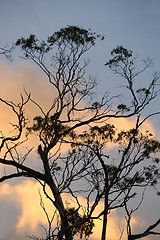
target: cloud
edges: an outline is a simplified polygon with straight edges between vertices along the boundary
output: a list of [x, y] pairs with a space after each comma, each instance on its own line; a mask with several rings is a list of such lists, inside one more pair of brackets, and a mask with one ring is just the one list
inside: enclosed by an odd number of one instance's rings
[[[0, 94], [1, 98], [16, 102], [18, 103], [20, 100], [20, 94], [23, 94], [25, 97], [24, 89], [29, 93], [31, 93], [31, 97], [38, 103], [39, 103], [41, 107], [48, 110], [49, 106], [50, 107], [55, 96], [55, 91], [52, 87], [45, 75], [40, 70], [25, 62], [13, 65], [8, 64], [1, 62], [0, 63], [0, 85], [1, 83]], [[0, 119], [0, 124], [6, 127], [6, 122], [10, 121], [10, 123], [13, 118], [12, 119], [11, 111], [9, 111], [9, 108], [5, 108], [4, 104], [2, 104], [1, 112], [2, 110], [3, 112], [3, 118]], [[33, 116], [39, 112], [37, 107], [32, 104], [32, 107], [30, 104], [29, 106], [26, 110], [26, 114]]]
[[[124, 227], [125, 224], [124, 219], [118, 217], [116, 211], [112, 211], [109, 215], [108, 219], [107, 234], [107, 239], [110, 240], [115, 240], [119, 239], [120, 235], [121, 235], [121, 231], [123, 231]], [[102, 230], [102, 221], [99, 220], [95, 221], [95, 226], [94, 233], [91, 239], [95, 240], [99, 240], [101, 236]], [[126, 240], [126, 236], [122, 238], [122, 240]], [[102, 207], [101, 205], [100, 207]]]
[[[33, 233], [38, 234], [40, 224], [45, 226], [46, 222], [46, 218], [42, 209], [40, 206], [40, 198], [38, 190], [41, 188], [38, 183], [30, 180], [26, 180], [16, 185], [12, 185], [12, 186], [7, 183], [2, 184], [1, 187], [0, 198], [8, 201], [11, 207], [9, 208], [13, 208], [18, 207], [19, 211], [17, 211], [17, 215], [14, 220], [16, 219], [15, 225], [16, 231], [18, 235], [28, 235]], [[116, 234], [120, 232], [116, 227], [118, 220], [115, 211], [110, 217], [108, 229], [109, 229], [109, 239], [112, 240]], [[96, 225], [92, 239], [98, 240], [101, 233], [102, 222], [100, 220], [96, 220]], [[53, 213], [54, 211], [52, 204], [47, 199], [43, 197], [43, 200], [46, 207], [47, 211]], [[84, 207], [86, 203], [85, 199], [79, 196], [79, 200]], [[69, 196], [66, 194], [63, 196], [66, 201], [70, 201], [73, 206], [74, 206], [74, 202], [69, 200]], [[97, 212], [101, 210], [102, 206], [102, 203], [100, 203], [97, 209]]]
[[[134, 117], [130, 118], [126, 118], [116, 119], [117, 118], [109, 120], [110, 123], [114, 125], [116, 126], [114, 127], [116, 127], [118, 131], [124, 130], [128, 130], [134, 128], [136, 124], [136, 120], [138, 120]], [[145, 121], [143, 125], [140, 127], [140, 131], [141, 129], [142, 133], [145, 133], [147, 130], [154, 134], [156, 134], [156, 133], [155, 129], [151, 120], [149, 121], [150, 120], [146, 121]]]
[[[1, 236], [0, 240], [8, 239], [6, 236], [12, 232], [14, 237], [15, 235], [15, 239], [22, 239], [29, 235], [43, 236], [44, 232], [40, 225], [47, 226], [46, 217], [40, 205], [40, 197], [38, 189], [39, 189], [42, 195], [44, 204], [50, 216], [51, 217], [55, 210], [52, 204], [43, 194], [40, 184], [34, 181], [30, 180], [25, 180], [15, 185], [11, 185], [7, 183], [2, 184], [0, 193], [1, 215], [0, 220], [1, 224], [0, 226]], [[119, 239], [121, 233], [124, 229], [122, 240], [126, 240], [126, 223], [124, 217], [116, 211], [114, 209], [109, 215], [107, 231], [107, 240], [115, 240]], [[133, 231], [144, 229], [146, 222], [139, 216], [135, 216], [132, 221], [132, 225]], [[91, 236], [91, 240], [99, 240], [101, 235], [102, 225], [102, 220], [95, 220], [95, 226], [93, 235]], [[68, 194], [63, 195], [64, 202], [66, 201], [71, 203], [71, 206], [74, 206], [74, 201], [70, 198]], [[86, 199], [81, 196], [77, 197], [84, 208], [86, 205]], [[96, 210], [95, 215], [100, 212], [103, 207], [103, 203], [100, 202]], [[8, 231], [5, 230], [7, 225]], [[7, 215], [3, 214], [3, 210], [5, 214]]]
[[[0, 206], [5, 205], [5, 210], [3, 210], [7, 213], [8, 213], [5, 217], [4, 224], [6, 220], [7, 222], [8, 220], [8, 228], [13, 231], [13, 230], [17, 233], [18, 237], [19, 235], [23, 236], [28, 235], [31, 233], [37, 234], [40, 230], [40, 225], [46, 225], [46, 218], [44, 213], [41, 207], [40, 206], [40, 197], [38, 189], [42, 188], [41, 187], [39, 183], [29, 180], [25, 180], [16, 185], [10, 185], [7, 183], [2, 184], [1, 187], [0, 196], [0, 200], [4, 199], [5, 204], [2, 201]], [[48, 212], [53, 212], [53, 207], [51, 203], [45, 198], [43, 198], [43, 200], [48, 209]], [[8, 208], [6, 207], [7, 203], [8, 203], [10, 207]], [[6, 227], [5, 226], [4, 234], [4, 236], [6, 231]], [[14, 213], [13, 211], [16, 207], [16, 211]], [[13, 222], [9, 222], [11, 218]], [[14, 228], [12, 228], [12, 225], [14, 225]]]

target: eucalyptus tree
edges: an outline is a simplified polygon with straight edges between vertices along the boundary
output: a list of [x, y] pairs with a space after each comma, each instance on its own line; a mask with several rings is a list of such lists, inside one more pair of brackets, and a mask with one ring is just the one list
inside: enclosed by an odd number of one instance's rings
[[[155, 187], [159, 179], [159, 159], [152, 155], [159, 153], [160, 143], [149, 132], [141, 133], [140, 128], [148, 118], [159, 112], [151, 113], [146, 116], [143, 115], [143, 111], [149, 103], [159, 95], [159, 74], [155, 72], [149, 84], [137, 89], [135, 85], [136, 80], [151, 64], [150, 60], [144, 61], [144, 66], [141, 70], [136, 71], [134, 58], [131, 51], [119, 46], [112, 51], [112, 57], [105, 65], [125, 80], [126, 92], [129, 100], [116, 105], [114, 101], [119, 96], [113, 97], [106, 92], [99, 101], [95, 100], [94, 95], [97, 84], [96, 80], [85, 74], [88, 63], [84, 58], [95, 45], [98, 38], [103, 41], [104, 37], [85, 29], [74, 26], [69, 26], [56, 32], [45, 41], [38, 40], [34, 34], [26, 38], [17, 39], [16, 46], [21, 48], [24, 58], [33, 62], [42, 71], [53, 90], [53, 94], [50, 98], [50, 107], [45, 111], [39, 103], [34, 100], [34, 96], [26, 92], [18, 104], [1, 98], [0, 100], [16, 115], [17, 123], [12, 125], [13, 129], [8, 137], [1, 131], [1, 150], [0, 163], [6, 167], [6, 174], [0, 177], [0, 183], [13, 178], [24, 177], [33, 178], [41, 184], [45, 195], [52, 203], [55, 209], [52, 220], [48, 215], [41, 199], [41, 205], [46, 214], [48, 222], [48, 231], [46, 231], [46, 239], [70, 240], [77, 236], [81, 238], [88, 238], [94, 230], [94, 219], [103, 219], [101, 240], [106, 239], [108, 215], [113, 209], [124, 208], [128, 217], [127, 226], [129, 239], [132, 235], [130, 218], [132, 214], [128, 209], [128, 203], [136, 194], [136, 188], [144, 189], [149, 186]], [[119, 131], [111, 123], [112, 119], [121, 119], [124, 118], [134, 118], [135, 126], [131, 129]], [[19, 148], [26, 143], [32, 134], [36, 136], [38, 143], [25, 153], [23, 157], [19, 154]], [[25, 112], [26, 105], [30, 102], [35, 105], [41, 113], [33, 117], [33, 122], [28, 121], [28, 116]], [[38, 155], [37, 170], [26, 162], [31, 156], [34, 147]], [[65, 203], [64, 192], [75, 202], [76, 207]], [[103, 207], [97, 215], [97, 206], [103, 202]], [[108, 144], [112, 144], [114, 148], [114, 153], [107, 148]], [[85, 206], [80, 202], [80, 195], [86, 202]], [[7, 167], [12, 166], [13, 172], [7, 172]], [[52, 221], [55, 216], [57, 224], [53, 226]], [[38, 167], [41, 162], [41, 169]]]

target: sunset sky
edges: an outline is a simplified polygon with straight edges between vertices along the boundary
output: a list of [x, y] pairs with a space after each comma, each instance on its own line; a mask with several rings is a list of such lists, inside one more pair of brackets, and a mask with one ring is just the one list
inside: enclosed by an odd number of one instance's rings
[[[154, 66], [154, 70], [160, 70], [160, 0], [0, 0], [0, 46], [10, 45], [15, 42], [19, 37], [27, 37], [31, 34], [35, 34], [39, 38], [44, 40], [55, 31], [68, 25], [75, 25], [92, 30], [99, 34], [105, 35], [105, 41], [97, 43], [96, 47], [92, 50], [90, 56], [90, 65], [87, 71], [93, 76], [96, 76], [100, 84], [97, 90], [100, 95], [105, 91], [118, 91], [118, 86], [115, 78], [104, 65], [109, 58], [109, 52], [119, 44], [133, 51], [140, 61], [148, 57], [153, 58]], [[44, 216], [42, 211], [39, 206], [39, 201], [38, 184], [30, 180], [22, 179], [17, 182], [8, 181], [0, 186], [0, 240], [22, 240], [27, 239], [27, 235], [34, 235], [41, 229], [39, 226], [44, 224]], [[44, 106], [48, 104], [46, 96], [50, 94], [50, 87], [44, 83], [44, 76], [35, 67], [19, 58], [19, 52], [16, 50], [12, 64], [1, 56], [0, 61], [0, 97], [15, 99], [23, 89], [24, 85], [28, 91], [33, 93], [34, 97]], [[147, 195], [143, 211], [134, 220], [133, 224], [137, 230], [146, 226], [148, 222], [150, 224], [160, 217], [160, 212], [159, 199], [155, 198], [155, 193], [151, 190]], [[109, 234], [108, 240], [116, 240], [124, 226], [124, 219], [121, 219], [120, 214], [114, 211], [110, 217]], [[156, 116], [152, 121], [148, 122], [145, 127], [154, 132], [160, 138], [159, 129], [160, 117]], [[0, 126], [5, 128], [6, 121], [8, 114], [0, 118]], [[159, 102], [154, 103], [149, 110], [156, 111], [160, 111]], [[97, 227], [93, 235], [92, 240], [99, 240], [99, 228]], [[140, 79], [142, 85], [149, 80], [150, 75], [146, 75], [144, 79]], [[121, 121], [118, 125], [125, 126], [130, 126], [129, 122]], [[159, 239], [151, 237], [143, 240]], [[48, 204], [48, 210], [53, 208]], [[1, 108], [1, 117], [4, 110]]]

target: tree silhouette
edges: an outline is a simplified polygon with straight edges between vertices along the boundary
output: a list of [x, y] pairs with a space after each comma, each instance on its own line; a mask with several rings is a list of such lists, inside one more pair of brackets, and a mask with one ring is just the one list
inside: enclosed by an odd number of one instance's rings
[[[130, 220], [132, 213], [128, 209], [128, 202], [137, 196], [137, 188], [144, 190], [148, 187], [156, 187], [159, 180], [159, 160], [156, 154], [160, 151], [160, 142], [149, 132], [143, 133], [139, 130], [148, 118], [159, 113], [157, 112], [144, 115], [144, 111], [147, 105], [159, 95], [159, 72], [154, 73], [150, 82], [141, 88], [137, 88], [135, 82], [151, 64], [151, 60], [144, 61], [144, 66], [141, 70], [136, 71], [135, 63], [136, 59], [131, 52], [120, 45], [111, 52], [112, 58], [105, 64], [115, 73], [122, 77], [125, 82], [127, 101], [121, 103], [117, 106], [114, 102], [118, 96], [110, 97], [107, 92], [97, 101], [94, 97], [94, 92], [97, 85], [96, 81], [86, 74], [87, 61], [84, 60], [85, 55], [95, 44], [97, 39], [104, 40], [102, 36], [85, 29], [74, 26], [69, 26], [56, 32], [45, 41], [39, 41], [34, 34], [26, 38], [17, 39], [16, 46], [22, 49], [23, 57], [35, 63], [42, 71], [51, 85], [54, 93], [51, 97], [51, 106], [46, 112], [27, 92], [25, 97], [21, 95], [21, 102], [17, 104], [6, 100], [0, 99], [15, 115], [18, 123], [13, 125], [12, 135], [8, 137], [1, 133], [1, 141], [0, 148], [2, 153], [0, 161], [3, 166], [13, 166], [14, 172], [1, 177], [0, 182], [17, 177], [24, 177], [33, 178], [40, 183], [46, 196], [52, 203], [56, 210], [57, 226], [53, 226], [48, 218], [49, 230], [46, 234], [46, 239], [70, 240], [77, 236], [87, 239], [94, 230], [94, 219], [102, 219], [103, 223], [101, 240], [106, 239], [108, 215], [113, 209], [123, 208], [126, 212], [127, 218], [128, 239], [138, 239], [132, 234]], [[39, 163], [37, 161], [37, 170], [27, 165], [27, 160], [32, 152], [32, 148], [20, 157], [19, 149], [33, 133], [39, 141], [36, 150], [43, 169], [38, 169]], [[112, 123], [112, 119], [121, 119], [124, 118], [134, 118], [135, 126], [131, 129], [119, 131]], [[33, 118], [33, 123], [29, 122], [25, 114], [25, 107], [30, 102], [40, 110], [40, 115]], [[65, 206], [64, 193], [66, 193], [74, 200], [76, 207]], [[152, 227], [158, 226], [159, 222], [147, 229], [144, 234], [138, 235], [143, 237], [152, 233]], [[87, 202], [83, 207], [79, 199], [80, 194]], [[114, 153], [107, 148], [108, 144], [112, 144], [114, 148]], [[103, 208], [97, 213], [97, 206], [103, 202]], [[67, 146], [65, 153], [61, 150]], [[43, 203], [41, 207], [45, 210]], [[24, 140], [24, 133], [27, 138]]]

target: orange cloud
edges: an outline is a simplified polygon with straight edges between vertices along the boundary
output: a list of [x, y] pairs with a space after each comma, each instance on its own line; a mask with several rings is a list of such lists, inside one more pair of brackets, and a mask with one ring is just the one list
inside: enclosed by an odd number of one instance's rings
[[[131, 117], [133, 118], [129, 118], [113, 119], [109, 120], [109, 122], [114, 125], [115, 125], [115, 127], [119, 130], [117, 131], [123, 130], [127, 130], [131, 129], [135, 127], [136, 121], [135, 117]], [[141, 127], [140, 129], [143, 133], [147, 131], [147, 130], [154, 134], [156, 134], [156, 132], [152, 123], [150, 119], [150, 122], [149, 120], [145, 122], [144, 123]]]
[[[46, 223], [46, 218], [44, 213], [41, 207], [40, 206], [40, 197], [38, 189], [40, 189], [41, 187], [39, 183], [31, 181], [32, 180], [27, 180], [22, 182], [17, 185], [12, 186], [6, 183], [2, 184], [1, 187], [0, 197], [7, 198], [13, 206], [14, 208], [14, 205], [18, 206], [20, 210], [20, 214], [17, 218], [16, 227], [17, 233], [20, 234], [24, 233], [29, 235], [31, 233], [38, 234], [41, 225], [45, 226], [47, 222]], [[52, 205], [50, 201], [47, 201], [47, 199], [43, 197], [43, 199], [44, 203], [48, 210], [48, 214], [49, 212], [53, 213], [54, 210]], [[41, 192], [43, 196], [42, 189], [41, 190]]]
[[[43, 75], [41, 71], [29, 64], [25, 63], [15, 65], [11, 65], [4, 63], [0, 62], [0, 81], [1, 85], [0, 92], [0, 97], [6, 99], [10, 101], [13, 101], [18, 103], [20, 100], [20, 96], [21, 92], [25, 97], [24, 90], [24, 89], [29, 93], [31, 93], [31, 95], [35, 101], [39, 103], [45, 110], [49, 108], [50, 107], [55, 96], [54, 92], [55, 92], [53, 87], [49, 84], [48, 80], [45, 75], [46, 74]], [[0, 120], [0, 124], [1, 126], [5, 124], [5, 128], [7, 121], [12, 122], [13, 119], [11, 111], [9, 111], [9, 108], [5, 108], [4, 104], [2, 104], [1, 111], [3, 112], [3, 116]], [[28, 108], [26, 108], [26, 113], [27, 115], [32, 117], [38, 114], [39, 114], [37, 106], [36, 108], [32, 103], [32, 106], [28, 104]]]
[[[20, 204], [21, 208], [21, 214], [19, 217], [17, 224], [17, 231], [20, 232], [24, 231], [26, 229], [33, 232], [37, 231], [37, 229], [40, 224], [45, 225], [46, 223], [46, 219], [43, 211], [41, 207], [40, 206], [40, 198], [38, 190], [39, 187], [40, 189], [40, 185], [31, 181], [26, 181], [22, 184], [18, 186], [17, 187], [17, 193], [19, 196], [18, 200]], [[51, 212], [53, 212], [53, 207], [50, 201], [49, 203], [46, 198], [43, 198], [44, 204], [48, 206], [46, 207], [49, 208], [48, 213]]]
[[[43, 199], [44, 204], [47, 210], [51, 217], [54, 210], [52, 203], [46, 199], [43, 194], [41, 187], [38, 183], [30, 180], [26, 180], [16, 185], [12, 185], [12, 186], [7, 183], [1, 184], [0, 198], [6, 198], [14, 208], [14, 206], [18, 206], [20, 210], [19, 216], [15, 218], [17, 219], [16, 226], [16, 230], [18, 235], [33, 235], [31, 234], [37, 235], [44, 234], [44, 232], [41, 232], [41, 228], [40, 225], [47, 226], [46, 218], [44, 213], [40, 205], [40, 198], [39, 194], [38, 189], [40, 189]], [[109, 215], [107, 231], [107, 240], [115, 240], [119, 239], [122, 230], [124, 230], [123, 236], [122, 236], [121, 240], [126, 240], [126, 234], [125, 230], [126, 224], [124, 217], [117, 214], [117, 213], [114, 209]], [[94, 234], [89, 238], [92, 240], [99, 240], [101, 235], [102, 225], [102, 220], [96, 220], [95, 223]], [[133, 217], [132, 222], [132, 226], [135, 233], [137, 227], [143, 229], [146, 223], [147, 222], [139, 217]], [[68, 194], [63, 194], [64, 201], [69, 201], [73, 207], [74, 203]], [[77, 196], [80, 202], [85, 208], [86, 200], [82, 196]], [[100, 202], [96, 210], [95, 214], [100, 212], [103, 207], [103, 203]]]

